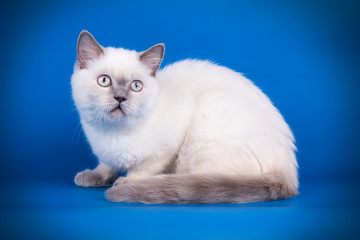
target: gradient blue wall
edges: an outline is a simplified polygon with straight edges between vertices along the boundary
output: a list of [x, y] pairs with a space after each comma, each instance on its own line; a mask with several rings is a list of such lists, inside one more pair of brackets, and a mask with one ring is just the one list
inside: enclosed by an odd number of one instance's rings
[[95, 166], [96, 162], [78, 125], [79, 120], [71, 98], [70, 78], [76, 57], [76, 43], [78, 34], [84, 29], [90, 31], [103, 46], [119, 46], [131, 49], [143, 50], [161, 41], [167, 44], [164, 65], [186, 58], [209, 59], [243, 73], [252, 80], [268, 95], [283, 114], [293, 130], [297, 139], [301, 180], [323, 177], [355, 176], [360, 169], [359, 152], [359, 62], [360, 44], [359, 1], [351, 1], [199, 1], [58, 1], [26, 1], [1, 2], [1, 36], [0, 40], [1, 94], [1, 182], [32, 181], [60, 181], [71, 182], [75, 173], [83, 168]]

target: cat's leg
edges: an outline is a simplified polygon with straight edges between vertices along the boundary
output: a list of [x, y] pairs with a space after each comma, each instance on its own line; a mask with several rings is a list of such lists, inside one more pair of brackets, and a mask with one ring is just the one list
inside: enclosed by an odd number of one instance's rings
[[78, 173], [75, 177], [75, 184], [82, 187], [100, 187], [111, 186], [115, 179], [118, 174], [118, 171], [111, 167], [103, 163], [100, 163], [95, 169], [91, 170], [88, 169]]
[[126, 177], [120, 177], [114, 182], [114, 186], [120, 184], [126, 183], [132, 181], [136, 181], [140, 180], [167, 172], [169, 165], [171, 165], [173, 160], [168, 160], [171, 158], [167, 157], [165, 157], [158, 159], [154, 159], [143, 161], [142, 163], [135, 166], [129, 169], [127, 174]]

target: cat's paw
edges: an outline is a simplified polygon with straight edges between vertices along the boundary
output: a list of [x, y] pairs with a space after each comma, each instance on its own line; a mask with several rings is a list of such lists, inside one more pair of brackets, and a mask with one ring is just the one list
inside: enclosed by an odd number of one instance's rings
[[114, 186], [127, 183], [130, 181], [132, 181], [127, 177], [121, 177], [117, 178], [113, 185]]
[[130, 176], [132, 177], [126, 176], [128, 177], [121, 177], [117, 178], [113, 185], [114, 186], [122, 184], [126, 184], [127, 183], [136, 181], [141, 180], [144, 178], [140, 176]]
[[79, 172], [75, 177], [75, 183], [77, 186], [86, 187], [100, 187], [111, 186], [111, 184], [112, 182], [107, 179], [106, 179], [101, 175], [100, 174], [90, 170], [84, 170], [86, 171]]

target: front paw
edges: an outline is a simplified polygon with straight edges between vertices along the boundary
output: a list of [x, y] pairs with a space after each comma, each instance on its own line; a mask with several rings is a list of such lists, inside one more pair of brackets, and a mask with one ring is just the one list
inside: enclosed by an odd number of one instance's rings
[[79, 172], [75, 177], [75, 183], [77, 186], [86, 187], [100, 187], [111, 186], [111, 181], [104, 179], [104, 177], [98, 173], [95, 172], [90, 170], [84, 170], [86, 171]]
[[118, 178], [117, 178], [113, 185], [114, 186], [127, 183], [128, 181], [129, 183], [129, 178], [127, 177], [120, 177]]
[[127, 183], [136, 181], [140, 180], [144, 179], [143, 178], [136, 176], [138, 177], [133, 176], [129, 177], [129, 176], [125, 177], [121, 177], [117, 178], [113, 185], [114, 186], [122, 184], [126, 184]]

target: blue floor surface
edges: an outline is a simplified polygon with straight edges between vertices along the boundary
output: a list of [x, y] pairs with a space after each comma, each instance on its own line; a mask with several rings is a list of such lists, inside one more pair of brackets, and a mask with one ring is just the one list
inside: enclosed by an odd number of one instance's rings
[[[256, 0], [151, 0], [110, 0], [106, 1], [82, 0], [43, 1], [7, 0], [0, 3], [0, 65], [1, 75], [0, 100], [0, 240], [17, 239], [56, 240], [109, 239], [207, 239], [337, 239], [360, 239], [360, 180], [359, 176], [360, 168], [360, 0], [278, 0], [274, 1]], [[77, 171], [96, 166], [97, 161], [86, 140], [72, 99], [70, 79], [77, 56], [76, 49], [78, 35], [83, 30], [89, 30], [101, 45], [142, 51], [157, 43], [166, 43], [166, 52], [161, 67], [186, 58], [206, 59], [240, 72], [253, 81], [271, 100], [283, 115], [296, 137], [297, 157], [300, 168], [300, 195], [288, 200], [251, 204], [189, 205], [154, 205], [111, 203], [104, 199], [104, 189], [85, 189], [74, 186], [72, 179]]]
[[316, 181], [306, 182], [301, 185], [301, 194], [291, 199], [263, 203], [241, 204], [185, 205], [150, 205], [126, 203], [114, 203], [106, 201], [104, 197], [104, 188], [95, 188], [87, 189], [64, 183], [50, 184], [31, 184], [16, 186], [9, 185], [1, 186], [5, 194], [1, 201], [1, 228], [0, 239], [149, 239], [359, 239], [360, 219], [359, 215], [360, 199], [357, 189], [358, 181], [325, 181]]

